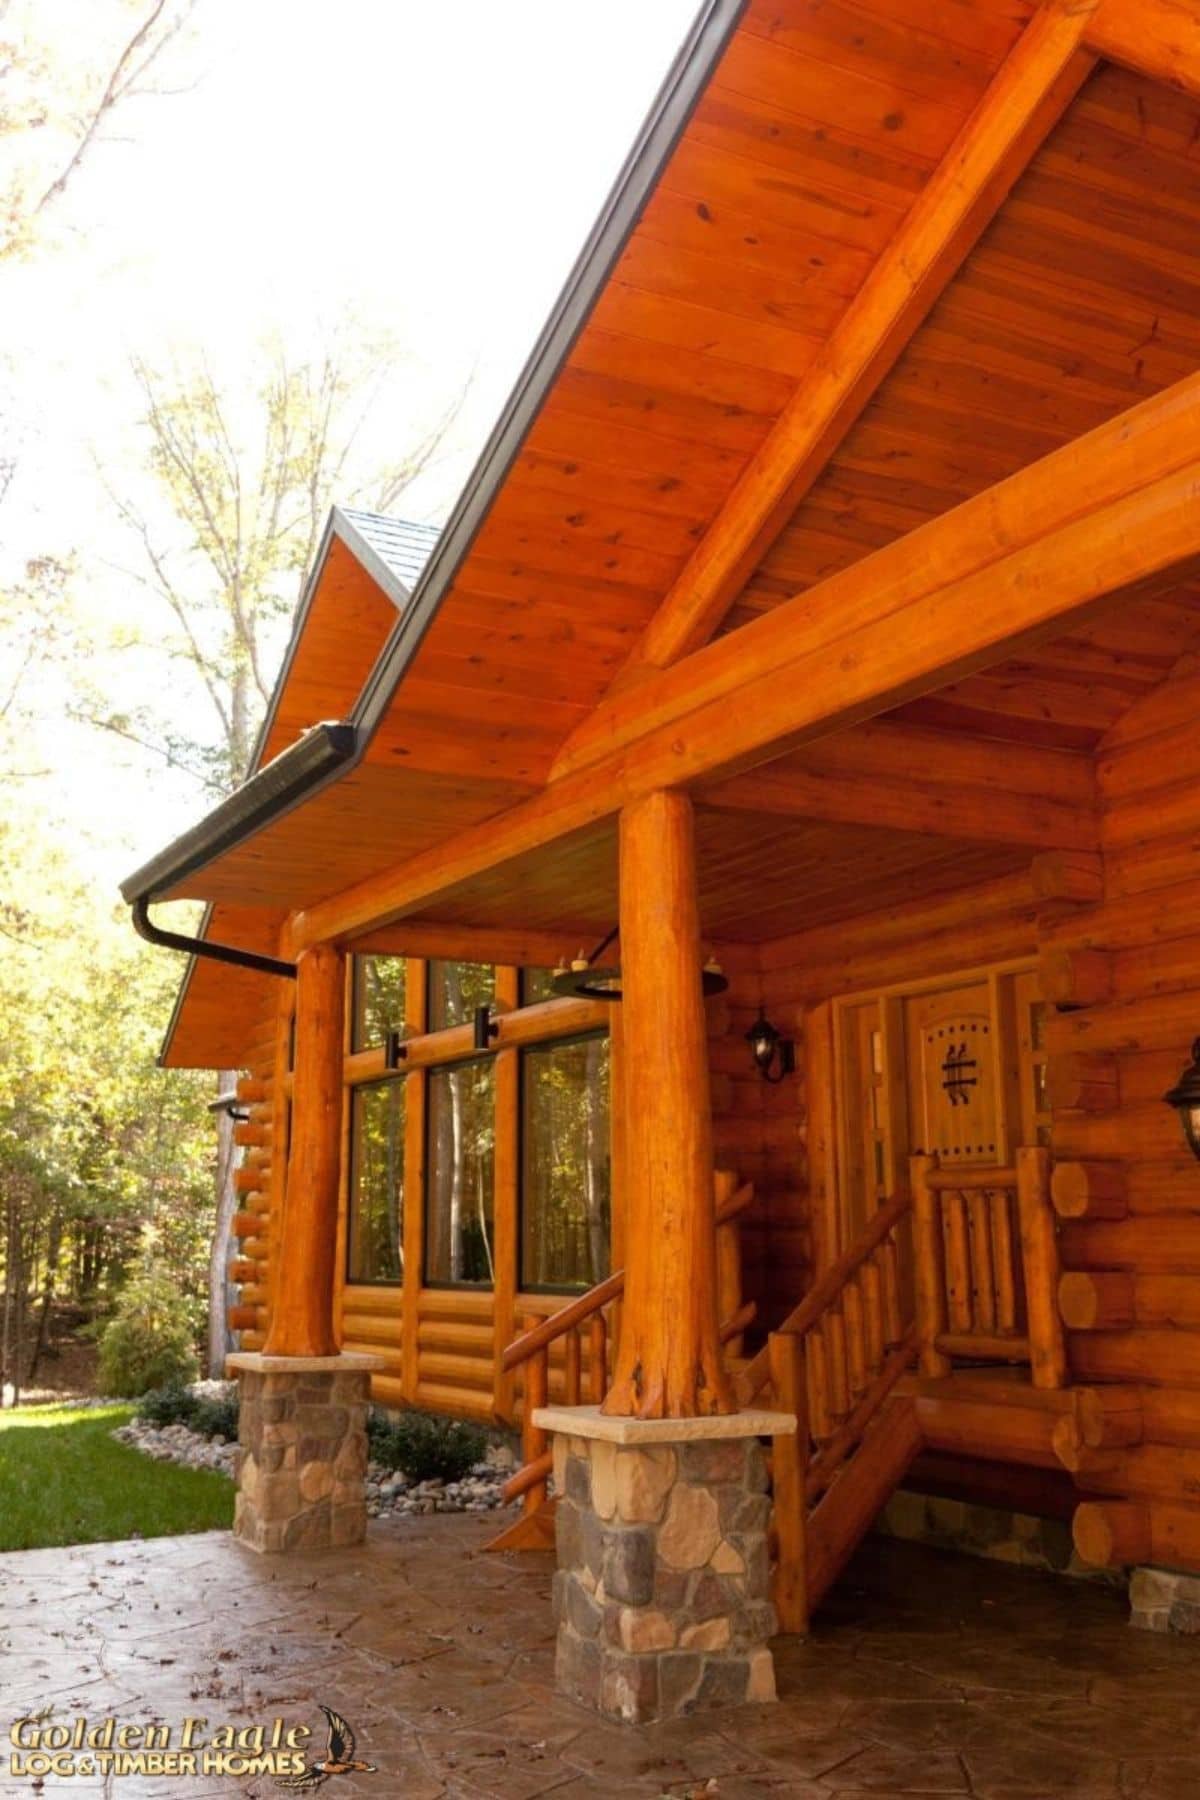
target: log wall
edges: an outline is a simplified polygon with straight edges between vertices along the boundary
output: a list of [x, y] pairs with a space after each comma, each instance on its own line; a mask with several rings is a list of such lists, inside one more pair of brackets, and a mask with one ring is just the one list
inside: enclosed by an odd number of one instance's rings
[[1200, 1169], [1186, 1149], [1178, 1120], [1161, 1099], [1187, 1061], [1200, 1025], [1200, 929], [1195, 872], [1200, 829], [1200, 737], [1194, 726], [1200, 703], [1200, 675], [1189, 661], [1113, 727], [1099, 749], [1097, 769], [1102, 799], [1103, 892], [1044, 921], [1046, 947], [1091, 969], [1091, 1003], [1058, 1014], [1048, 1027], [1049, 1077], [1059, 1096], [1092, 1103], [1056, 1108], [1053, 1136], [1060, 1192], [1063, 1312], [1069, 1327], [1069, 1357], [1076, 1382], [1096, 1384], [1101, 1410], [1110, 1421], [1104, 1445], [1080, 1454], [1079, 1487], [1098, 1498], [1098, 1510], [1085, 1509], [1084, 1530], [1103, 1543], [1130, 1514], [1110, 1511], [1122, 1499], [1138, 1509], [1142, 1547], [1138, 1558], [1200, 1568]]

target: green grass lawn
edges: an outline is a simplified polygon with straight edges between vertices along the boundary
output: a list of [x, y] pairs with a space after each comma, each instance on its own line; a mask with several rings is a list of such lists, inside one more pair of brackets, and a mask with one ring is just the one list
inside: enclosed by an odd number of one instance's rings
[[229, 1479], [214, 1470], [196, 1470], [156, 1461], [109, 1436], [112, 1430], [134, 1416], [131, 1405], [86, 1409], [47, 1406], [0, 1411], [0, 1551], [185, 1533], [231, 1525], [235, 1491]]

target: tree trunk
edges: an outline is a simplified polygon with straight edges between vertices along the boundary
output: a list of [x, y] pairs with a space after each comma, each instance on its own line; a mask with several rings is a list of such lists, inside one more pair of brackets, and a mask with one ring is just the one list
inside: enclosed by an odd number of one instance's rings
[[63, 1222], [61, 1214], [56, 1208], [52, 1213], [49, 1221], [45, 1268], [41, 1308], [35, 1341], [28, 1368], [28, 1382], [32, 1386], [45, 1347], [49, 1317], [54, 1298], [63, 1234]]
[[[233, 1347], [232, 1334], [227, 1324], [231, 1299], [228, 1276], [233, 1221], [237, 1208], [237, 1194], [234, 1181], [237, 1161], [234, 1139], [234, 1121], [228, 1109], [218, 1113], [216, 1175], [216, 1213], [208, 1267], [208, 1374], [210, 1379], [221, 1379], [225, 1373], [225, 1357]], [[217, 1074], [217, 1094], [236, 1091], [237, 1071], [225, 1070]]]

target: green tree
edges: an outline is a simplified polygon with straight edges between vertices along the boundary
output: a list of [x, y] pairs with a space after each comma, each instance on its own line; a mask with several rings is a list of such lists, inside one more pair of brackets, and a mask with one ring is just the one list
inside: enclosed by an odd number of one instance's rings
[[0, 1383], [14, 1398], [37, 1370], [55, 1298], [67, 1296], [94, 1304], [119, 1289], [147, 1232], [180, 1292], [197, 1298], [203, 1293], [212, 1161], [201, 1081], [158, 1070], [154, 1057], [171, 996], [171, 970], [133, 937], [119, 908], [98, 908], [94, 891], [62, 851], [51, 848], [48, 824], [30, 803], [0, 823], [0, 935], [0, 1014], [6, 1022], [0, 1041], [0, 1252], [5, 1280], [0, 1305]]
[[[0, 259], [29, 252], [53, 207], [60, 201], [114, 120], [123, 115], [134, 98], [162, 91], [156, 72], [193, 11], [197, 0], [96, 0], [84, 30], [65, 31], [54, 11], [25, 0], [0, 0]], [[56, 28], [44, 37], [48, 17]]]
[[[401, 456], [381, 460], [366, 428], [385, 399], [396, 397], [405, 361], [392, 341], [345, 333], [314, 357], [296, 357], [278, 343], [265, 352], [251, 396], [233, 394], [201, 358], [163, 374], [135, 361], [132, 371], [141, 408], [143, 461], [139, 479], [108, 489], [135, 553], [130, 573], [149, 599], [150, 621], [138, 638], [127, 632], [116, 642], [166, 660], [154, 699], [133, 708], [114, 704], [102, 690], [81, 693], [78, 715], [143, 747], [153, 759], [186, 772], [214, 795], [229, 793], [250, 771], [258, 729], [270, 697], [285, 637], [333, 500], [388, 512], [434, 458], [465, 396], [465, 386]], [[226, 1275], [236, 1203], [233, 1156], [221, 1154], [209, 1274], [209, 1369], [219, 1373], [229, 1341], [225, 1317]], [[237, 1071], [218, 1072], [218, 1094], [232, 1090]], [[227, 1118], [220, 1147], [231, 1149]]]

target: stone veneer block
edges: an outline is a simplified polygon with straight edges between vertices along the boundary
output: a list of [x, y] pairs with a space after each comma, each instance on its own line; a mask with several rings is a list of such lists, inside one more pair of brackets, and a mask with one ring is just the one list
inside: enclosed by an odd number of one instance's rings
[[1137, 1567], [1131, 1571], [1129, 1589], [1131, 1611], [1130, 1622], [1135, 1628], [1163, 1633], [1200, 1634], [1200, 1576], [1154, 1567]]
[[234, 1533], [245, 1545], [264, 1553], [351, 1546], [364, 1540], [366, 1530], [365, 1477], [367, 1462], [366, 1424], [371, 1370], [382, 1365], [376, 1357], [287, 1358], [242, 1354], [227, 1359], [240, 1381], [239, 1449]]
[[555, 1440], [556, 1456], [563, 1457], [563, 1484], [556, 1517], [558, 1565], [553, 1591], [557, 1623], [556, 1680], [561, 1691], [612, 1719], [633, 1724], [687, 1715], [695, 1710], [775, 1699], [773, 1660], [767, 1643], [777, 1624], [769, 1596], [767, 1471], [756, 1436], [730, 1432], [714, 1442], [678, 1428], [712, 1421], [655, 1421], [677, 1430], [670, 1443], [657, 1432], [633, 1441], [563, 1432]]

